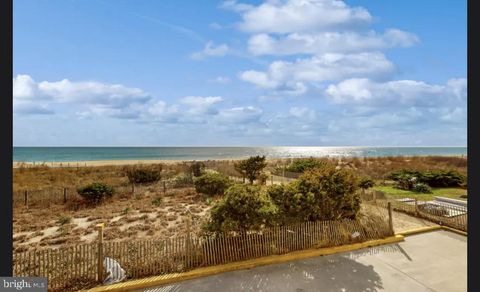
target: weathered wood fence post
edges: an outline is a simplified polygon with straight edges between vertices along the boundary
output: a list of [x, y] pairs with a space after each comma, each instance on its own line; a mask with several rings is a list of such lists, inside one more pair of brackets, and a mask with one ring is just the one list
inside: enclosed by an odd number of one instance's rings
[[97, 264], [97, 278], [98, 282], [103, 282], [104, 276], [103, 262], [104, 258], [103, 243], [104, 228], [105, 224], [104, 223], [100, 223], [95, 226], [98, 230], [98, 243]]
[[389, 227], [392, 232], [394, 232], [393, 224], [392, 209], [391, 202], [388, 202], [388, 209], [389, 223]]
[[63, 203], [65, 204], [67, 201], [67, 188], [64, 188], [63, 191]]
[[414, 205], [415, 211], [414, 209], [415, 213], [415, 216], [418, 216], [418, 202], [416, 198], [415, 197]]
[[132, 183], [132, 189], [131, 187], [132, 195], [133, 197], [135, 194], [135, 185], [136, 184]]
[[25, 190], [24, 193], [24, 199], [25, 207], [26, 205], [28, 209], [28, 190]]
[[165, 196], [166, 192], [166, 182], [164, 179], [163, 184], [163, 193]]
[[274, 183], [274, 179], [272, 174], [271, 176], [271, 185], [275, 184]]

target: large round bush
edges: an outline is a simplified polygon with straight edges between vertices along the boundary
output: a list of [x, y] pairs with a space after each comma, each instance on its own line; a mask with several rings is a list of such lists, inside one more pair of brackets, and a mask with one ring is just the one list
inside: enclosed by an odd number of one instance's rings
[[335, 220], [343, 218], [354, 218], [360, 209], [360, 197], [356, 192], [358, 184], [358, 179], [352, 171], [347, 169], [336, 169], [334, 165], [327, 163], [324, 167], [307, 170], [298, 180], [287, 186], [282, 187], [283, 191], [279, 189], [272, 189], [268, 192], [276, 203], [284, 213], [284, 217], [290, 218], [290, 220], [308, 221], [325, 220]]
[[219, 195], [223, 195], [225, 191], [231, 184], [230, 179], [226, 176], [222, 174], [213, 172], [209, 172], [202, 175], [198, 177], [194, 178], [194, 185], [197, 192], [210, 196]]
[[460, 187], [466, 183], [466, 176], [454, 170], [438, 170], [426, 171], [422, 172], [413, 170], [401, 170], [390, 173], [388, 177], [393, 180], [397, 182], [397, 187], [403, 189], [407, 190], [411, 190], [416, 183], [424, 183], [432, 187]]
[[310, 157], [312, 158], [307, 158], [297, 159], [292, 162], [287, 168], [286, 170], [290, 172], [302, 173], [310, 169], [318, 168], [322, 167], [326, 165], [326, 162], [318, 159], [316, 158]]
[[138, 167], [127, 169], [126, 174], [128, 178], [130, 183], [137, 184], [149, 184], [154, 183], [160, 180], [161, 178], [161, 173], [162, 167], [163, 166], [159, 165], [158, 166], [149, 168], [138, 168]]
[[456, 171], [452, 170], [435, 170], [437, 171], [432, 171], [424, 173], [422, 177], [422, 181], [432, 187], [459, 187], [466, 182], [466, 177], [462, 174]]
[[214, 232], [244, 231], [251, 230], [257, 230], [263, 226], [272, 224], [274, 217], [277, 211], [277, 207], [272, 200], [260, 186], [254, 185], [236, 184], [228, 188], [224, 197], [213, 206], [210, 212], [210, 219], [204, 227], [205, 231]]
[[363, 178], [359, 181], [359, 186], [361, 189], [365, 189], [365, 190], [370, 188], [374, 186], [375, 184], [375, 183], [371, 178], [367, 177]]
[[424, 183], [418, 183], [413, 186], [412, 191], [419, 193], [432, 193], [432, 190], [430, 186]]
[[193, 184], [193, 178], [190, 174], [182, 173], [174, 177], [173, 182], [173, 186], [174, 188], [178, 188], [191, 187]]
[[77, 189], [77, 193], [81, 196], [87, 201], [93, 203], [98, 203], [104, 199], [113, 196], [113, 195], [115, 191], [113, 187], [109, 185], [101, 183], [93, 183], [91, 184], [81, 188]]

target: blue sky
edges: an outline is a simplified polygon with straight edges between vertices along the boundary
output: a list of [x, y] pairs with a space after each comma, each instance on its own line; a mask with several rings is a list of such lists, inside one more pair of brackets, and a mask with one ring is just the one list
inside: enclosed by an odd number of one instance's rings
[[14, 146], [267, 146], [271, 145], [326, 146], [466, 146], [466, 1], [378, 1], [292, 0], [239, 1], [51, 0], [14, 0]]

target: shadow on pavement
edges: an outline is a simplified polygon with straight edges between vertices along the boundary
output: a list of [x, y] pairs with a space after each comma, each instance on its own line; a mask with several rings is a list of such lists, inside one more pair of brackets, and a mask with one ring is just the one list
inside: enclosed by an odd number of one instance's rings
[[187, 281], [171, 285], [143, 290], [150, 292], [167, 292], [190, 291], [200, 292], [221, 291], [282, 291], [305, 292], [313, 291], [372, 292], [378, 291], [383, 289], [381, 278], [371, 265], [365, 265], [355, 260], [343, 255], [333, 255], [318, 261], [305, 260], [301, 262], [289, 263], [273, 266], [269, 266], [261, 267], [249, 270], [230, 272], [214, 276]]

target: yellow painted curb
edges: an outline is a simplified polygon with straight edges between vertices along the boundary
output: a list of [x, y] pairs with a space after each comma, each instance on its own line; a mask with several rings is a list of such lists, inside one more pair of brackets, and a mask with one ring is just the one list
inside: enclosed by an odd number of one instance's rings
[[409, 230], [396, 233], [394, 234], [398, 235], [407, 236], [416, 234], [421, 233], [439, 230], [443, 229], [442, 228], [442, 226], [436, 225], [434, 226], [430, 226], [417, 228]]
[[445, 226], [435, 225], [437, 226], [430, 226], [417, 228], [401, 232], [395, 233], [397, 235], [408, 236], [426, 232], [434, 231], [439, 230], [444, 230], [456, 233], [464, 236], [468, 236], [466, 232], [453, 228]]
[[456, 233], [464, 236], [468, 236], [468, 233], [457, 229], [445, 226], [442, 226], [442, 229]]
[[274, 255], [260, 258], [214, 266], [196, 269], [191, 271], [157, 276], [104, 286], [97, 287], [86, 291], [92, 292], [107, 291], [129, 291], [137, 289], [142, 289], [154, 286], [169, 284], [191, 279], [213, 275], [225, 272], [252, 268], [265, 265], [282, 263], [294, 260], [297, 260], [343, 252], [351, 251], [369, 247], [400, 242], [405, 239], [401, 234], [383, 239], [373, 240], [365, 242], [327, 248], [303, 250], [304, 251], [297, 251], [282, 255]]

